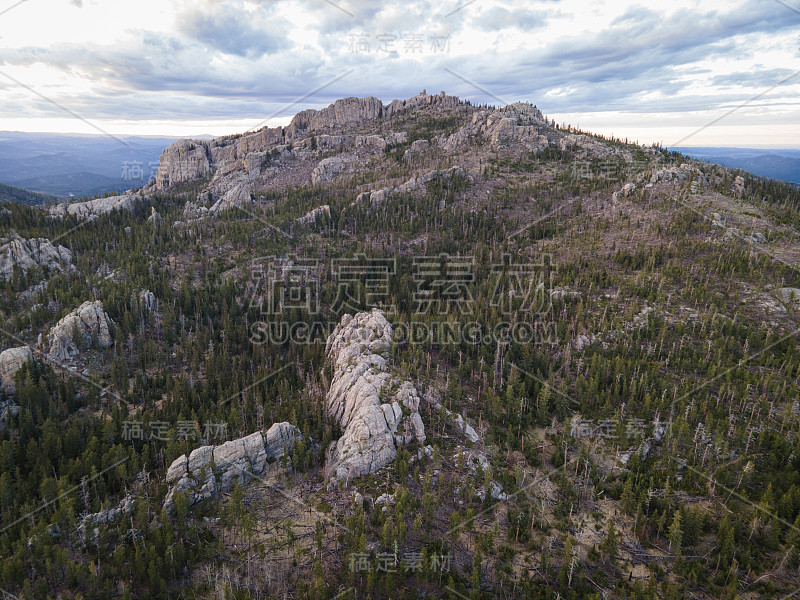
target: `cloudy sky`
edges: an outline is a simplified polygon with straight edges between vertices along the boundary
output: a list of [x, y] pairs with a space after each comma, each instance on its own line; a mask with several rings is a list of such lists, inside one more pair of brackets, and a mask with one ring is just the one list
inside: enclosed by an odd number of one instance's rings
[[668, 8], [654, 8], [657, 3], [620, 0], [136, 0], [0, 0], [0, 130], [165, 135], [224, 134], [284, 123], [299, 109], [322, 107], [343, 96], [376, 96], [385, 101], [444, 90], [477, 103], [501, 104], [521, 100], [532, 102], [554, 119], [597, 132], [667, 145], [800, 146], [800, 0], [671, 0]]

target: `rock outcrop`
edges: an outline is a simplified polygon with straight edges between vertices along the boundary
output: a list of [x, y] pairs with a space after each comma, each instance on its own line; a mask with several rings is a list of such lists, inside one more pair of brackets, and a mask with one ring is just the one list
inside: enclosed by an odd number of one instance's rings
[[734, 194], [738, 197], [740, 197], [744, 194], [745, 188], [745, 182], [744, 178], [740, 176], [736, 176], [734, 180], [733, 189]]
[[296, 222], [303, 224], [315, 224], [318, 217], [330, 217], [330, 205], [323, 205], [313, 209], [300, 218], [296, 219]]
[[387, 199], [393, 194], [412, 194], [425, 191], [427, 184], [438, 178], [448, 182], [458, 177], [466, 177], [471, 184], [472, 180], [460, 166], [454, 166], [447, 169], [435, 170], [428, 172], [412, 178], [398, 186], [391, 186], [368, 192], [363, 192], [356, 198], [356, 204], [368, 199], [371, 204], [379, 204]]
[[184, 139], [173, 143], [165, 149], [160, 158], [155, 180], [156, 189], [165, 189], [182, 182], [188, 181], [204, 177], [210, 173], [212, 169], [209, 157], [209, 150], [207, 142], [200, 142]]
[[[277, 157], [294, 151], [330, 150], [339, 148], [349, 139], [336, 132], [344, 128], [355, 128], [382, 119], [390, 119], [403, 113], [421, 109], [432, 110], [452, 110], [462, 103], [457, 97], [442, 94], [431, 96], [424, 93], [407, 100], [395, 100], [385, 106], [378, 98], [343, 98], [320, 110], [309, 109], [296, 114], [287, 127], [265, 127], [254, 132], [217, 138], [212, 140], [180, 140], [167, 147], [161, 155], [155, 181], [146, 187], [146, 191], [161, 191], [184, 182], [236, 172], [246, 173], [250, 180], [258, 176], [264, 167]], [[376, 152], [405, 141], [407, 133], [400, 132], [382, 136], [365, 135], [348, 137], [355, 147], [367, 146]], [[230, 184], [223, 189], [231, 189]]]
[[425, 437], [424, 425], [418, 411], [420, 399], [414, 386], [409, 381], [397, 381], [387, 370], [385, 355], [389, 352], [393, 332], [392, 327], [380, 311], [373, 309], [372, 313], [359, 313], [354, 316], [344, 315], [327, 342], [326, 355], [333, 365], [333, 379], [326, 397], [326, 408], [328, 415], [339, 423], [343, 431], [342, 436], [327, 449], [325, 474], [332, 486], [375, 471], [394, 461], [399, 447], [412, 442], [424, 443]]
[[328, 182], [332, 180], [341, 173], [347, 171], [354, 159], [344, 155], [337, 155], [321, 160], [311, 173], [311, 181], [313, 185], [320, 185]]
[[163, 506], [169, 511], [173, 509], [175, 492], [188, 492], [191, 505], [229, 490], [237, 483], [245, 484], [251, 481], [253, 477], [261, 477], [267, 472], [268, 464], [280, 459], [289, 453], [297, 441], [303, 438], [299, 430], [288, 422], [275, 423], [266, 433], [256, 432], [246, 437], [226, 442], [217, 446], [208, 445], [197, 448], [187, 456], [183, 455], [175, 460], [167, 470], [166, 481], [170, 487]]
[[494, 149], [513, 143], [519, 144], [532, 151], [538, 151], [547, 147], [550, 142], [544, 133], [546, 122], [541, 112], [533, 105], [522, 103], [515, 103], [502, 108], [491, 110], [481, 110], [474, 113], [471, 122], [463, 126], [453, 134], [436, 137], [436, 144], [448, 151], [463, 149], [477, 139], [487, 140]]
[[162, 222], [162, 218], [160, 214], [156, 211], [155, 207], [151, 207], [151, 214], [146, 221], [153, 226], [159, 226]]
[[600, 159], [610, 157], [615, 153], [613, 148], [590, 136], [583, 134], [568, 134], [559, 140], [558, 146], [561, 151], [572, 150], [583, 156]]
[[405, 151], [404, 156], [404, 160], [410, 160], [429, 149], [430, 145], [429, 141], [425, 139], [420, 139], [414, 141], [409, 149]]
[[383, 151], [407, 140], [407, 132], [401, 132], [384, 136], [378, 135], [359, 135], [355, 137], [355, 147], [368, 147], [376, 151]]
[[124, 195], [113, 196], [86, 201], [73, 203], [63, 203], [50, 207], [49, 212], [52, 217], [63, 217], [67, 215], [73, 215], [80, 219], [86, 219], [95, 218], [101, 215], [117, 210], [132, 210], [136, 203], [137, 197], [134, 193], [122, 194]]
[[226, 192], [209, 210], [210, 213], [216, 213], [233, 208], [247, 208], [251, 203], [251, 186], [247, 183], [240, 183], [235, 185]]
[[142, 307], [149, 312], [155, 311], [156, 306], [156, 299], [154, 294], [149, 290], [141, 290], [138, 297]]
[[5, 402], [0, 402], [0, 432], [8, 425], [10, 419], [18, 415], [20, 407], [11, 401], [7, 401]]
[[26, 346], [10, 348], [0, 353], [0, 387], [5, 395], [10, 395], [14, 394], [16, 390], [14, 381], [15, 375], [28, 361], [33, 359], [33, 354], [30, 347]]
[[112, 343], [111, 328], [114, 324], [103, 309], [102, 301], [87, 301], [60, 320], [50, 331], [47, 337], [47, 356], [50, 360], [60, 363], [79, 354], [82, 348], [89, 348], [95, 341], [100, 348], [108, 348]]
[[7, 280], [11, 278], [15, 266], [20, 268], [24, 272], [33, 267], [42, 267], [50, 269], [62, 270], [67, 267], [71, 266], [72, 255], [69, 249], [60, 245], [55, 246], [47, 239], [42, 238], [32, 239], [25, 239], [15, 234], [7, 238], [0, 240], [0, 277]]
[[703, 185], [708, 185], [708, 177], [698, 168], [686, 163], [682, 163], [681, 165], [677, 166], [664, 167], [654, 172], [651, 176], [650, 183], [654, 184], [660, 182], [672, 182], [681, 183], [690, 179], [694, 179], [699, 183]]

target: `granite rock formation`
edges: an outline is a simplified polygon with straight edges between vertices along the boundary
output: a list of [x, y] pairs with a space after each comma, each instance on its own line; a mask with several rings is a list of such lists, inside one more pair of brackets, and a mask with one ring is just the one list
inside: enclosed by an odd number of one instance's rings
[[66, 247], [59, 245], [54, 245], [48, 240], [43, 238], [33, 239], [25, 239], [15, 234], [0, 241], [0, 278], [10, 279], [16, 266], [24, 272], [33, 267], [41, 267], [59, 270], [71, 266], [72, 254]]
[[103, 309], [102, 301], [87, 301], [57, 322], [50, 331], [47, 337], [47, 356], [50, 360], [60, 363], [79, 354], [81, 349], [90, 347], [95, 341], [100, 348], [107, 348], [113, 343], [111, 332], [113, 323]]
[[25, 346], [6, 349], [0, 353], [0, 388], [4, 394], [9, 395], [14, 394], [16, 390], [14, 380], [15, 375], [19, 369], [29, 361], [33, 359], [33, 354], [30, 347]]
[[386, 357], [390, 347], [393, 332], [392, 327], [380, 311], [374, 309], [369, 313], [359, 313], [354, 316], [344, 315], [327, 342], [326, 355], [333, 365], [334, 375], [326, 399], [327, 414], [339, 423], [343, 431], [342, 436], [327, 449], [325, 473], [332, 486], [375, 471], [394, 461], [399, 447], [407, 443], [426, 441], [424, 426], [418, 410], [420, 399], [412, 383], [395, 379], [387, 370]]
[[295, 443], [303, 437], [299, 430], [288, 422], [275, 423], [266, 433], [256, 432], [243, 438], [229, 441], [217, 446], [207, 445], [195, 449], [188, 456], [184, 455], [174, 460], [167, 472], [166, 481], [170, 488], [163, 505], [169, 512], [173, 509], [175, 491], [188, 492], [191, 506], [218, 493], [228, 491], [237, 483], [245, 484], [265, 474], [268, 468], [268, 463], [281, 459], [284, 455], [288, 455]]
[[63, 203], [50, 207], [49, 212], [51, 216], [63, 218], [64, 216], [71, 215], [75, 216], [80, 219], [90, 219], [117, 210], [132, 210], [137, 202], [137, 196], [132, 193], [127, 193], [122, 195], [99, 198], [87, 201], [72, 203]]

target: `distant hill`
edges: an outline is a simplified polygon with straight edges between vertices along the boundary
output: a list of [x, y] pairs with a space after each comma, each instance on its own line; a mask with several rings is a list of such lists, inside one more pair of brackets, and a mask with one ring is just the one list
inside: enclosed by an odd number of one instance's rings
[[757, 175], [785, 181], [800, 185], [800, 150], [790, 149], [764, 149], [742, 148], [702, 147], [677, 147], [671, 148], [689, 156], [733, 168], [743, 169]]
[[139, 181], [130, 181], [84, 171], [72, 173], [58, 173], [50, 175], [43, 175], [27, 179], [16, 181], [19, 186], [38, 193], [61, 197], [77, 197], [103, 195], [108, 192], [116, 193], [140, 187], [147, 182]]
[[56, 199], [52, 196], [34, 192], [8, 185], [0, 184], [0, 202], [11, 202], [28, 205], [40, 205], [50, 203]]
[[118, 192], [141, 187], [154, 175], [161, 152], [175, 139], [166, 137], [118, 137], [65, 134], [11, 132], [0, 132], [0, 182], [10, 185], [62, 197], [92, 196], [109, 192]]

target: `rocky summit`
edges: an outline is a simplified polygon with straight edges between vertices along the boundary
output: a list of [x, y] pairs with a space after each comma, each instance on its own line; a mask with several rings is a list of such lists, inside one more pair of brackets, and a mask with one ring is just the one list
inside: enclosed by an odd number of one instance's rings
[[[469, 120], [451, 133], [436, 136], [432, 143], [444, 156], [461, 154], [468, 146], [487, 141], [493, 150], [517, 144], [531, 151], [540, 151], [553, 144], [566, 143], [581, 148], [588, 156], [600, 149], [604, 154], [615, 154], [602, 146], [574, 136], [566, 141], [549, 127], [540, 111], [531, 105], [520, 103], [497, 109], [473, 111], [468, 104], [453, 96], [423, 94], [407, 100], [395, 100], [386, 105], [376, 98], [344, 98], [319, 111], [309, 110], [298, 113], [287, 127], [264, 128], [254, 132], [209, 140], [180, 140], [163, 151], [155, 179], [141, 193], [148, 194], [173, 189], [191, 182], [203, 181], [196, 203], [212, 214], [231, 208], [247, 208], [260, 191], [306, 184], [318, 186], [372, 170], [371, 163], [390, 150], [402, 148], [403, 156], [408, 161], [420, 156], [432, 144], [426, 139], [409, 140], [407, 131], [394, 130], [394, 126], [414, 119], [415, 115], [470, 115]], [[391, 191], [405, 192], [420, 188], [440, 172], [434, 171], [373, 193], [382, 198]], [[444, 177], [462, 169], [456, 165], [442, 172]], [[194, 206], [187, 216], [196, 217], [198, 208]], [[379, 128], [380, 134], [368, 133]]]

